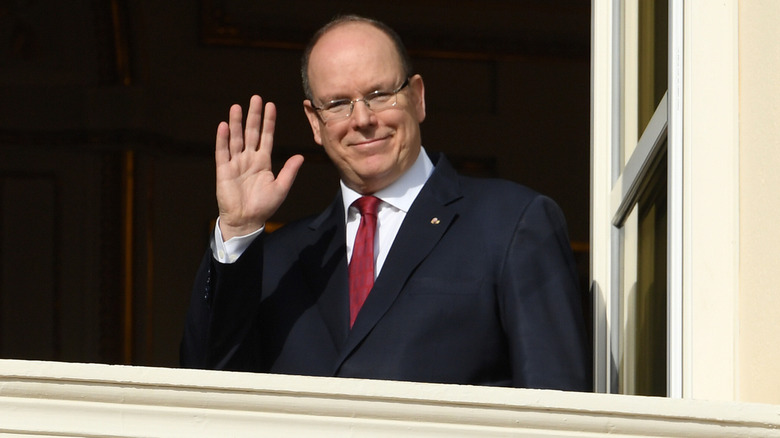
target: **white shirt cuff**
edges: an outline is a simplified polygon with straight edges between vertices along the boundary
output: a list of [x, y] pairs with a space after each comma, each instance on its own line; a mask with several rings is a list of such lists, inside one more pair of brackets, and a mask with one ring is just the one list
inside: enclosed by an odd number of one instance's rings
[[213, 256], [219, 263], [229, 264], [233, 263], [238, 259], [254, 240], [254, 239], [264, 231], [264, 226], [257, 230], [247, 235], [233, 237], [226, 242], [223, 239], [221, 231], [219, 227], [219, 218], [217, 220], [214, 230], [214, 237], [211, 242], [211, 248]]

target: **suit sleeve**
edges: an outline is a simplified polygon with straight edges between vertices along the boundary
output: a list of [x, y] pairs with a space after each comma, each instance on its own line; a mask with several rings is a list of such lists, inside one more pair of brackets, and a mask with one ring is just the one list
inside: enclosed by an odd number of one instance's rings
[[197, 274], [191, 295], [180, 352], [180, 363], [182, 367], [209, 369], [245, 371], [258, 371], [260, 360], [254, 339], [255, 323], [261, 299], [263, 252], [263, 244], [264, 238], [260, 235], [245, 251], [238, 260], [230, 264], [224, 264], [215, 260], [210, 249], [206, 251]]
[[592, 389], [591, 357], [589, 337], [585, 328], [581, 294], [575, 265], [562, 212], [551, 199], [538, 195], [528, 205], [517, 224], [502, 271], [499, 288], [503, 323], [509, 340], [514, 386], [533, 388], [587, 391]]

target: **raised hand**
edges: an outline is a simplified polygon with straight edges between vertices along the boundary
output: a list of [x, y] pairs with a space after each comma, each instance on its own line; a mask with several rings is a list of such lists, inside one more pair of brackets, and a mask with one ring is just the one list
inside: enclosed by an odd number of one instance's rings
[[286, 197], [303, 161], [302, 155], [296, 155], [289, 158], [276, 177], [273, 173], [271, 157], [276, 118], [276, 109], [274, 103], [266, 102], [264, 114], [262, 98], [256, 95], [251, 98], [246, 120], [246, 130], [242, 126], [242, 109], [240, 105], [233, 105], [230, 109], [229, 122], [221, 122], [217, 129], [215, 156], [217, 188], [216, 188], [220, 219], [220, 228], [223, 238], [227, 240], [235, 236], [248, 234], [260, 228], [278, 209]]

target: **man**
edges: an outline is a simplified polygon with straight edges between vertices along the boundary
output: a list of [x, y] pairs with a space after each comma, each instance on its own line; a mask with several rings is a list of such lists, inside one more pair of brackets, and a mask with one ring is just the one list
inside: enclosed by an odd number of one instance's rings
[[[590, 363], [577, 280], [562, 213], [550, 199], [508, 181], [471, 179], [458, 175], [443, 155], [428, 154], [422, 147], [419, 125], [426, 117], [423, 79], [411, 71], [408, 55], [394, 32], [381, 23], [350, 15], [330, 23], [314, 36], [303, 58], [304, 108], [315, 138], [339, 170], [342, 186], [333, 203], [321, 214], [289, 224], [269, 235], [262, 228], [284, 199], [303, 160], [299, 155], [290, 158], [275, 178], [270, 166], [276, 108], [268, 102], [263, 115], [259, 96], [252, 97], [243, 133], [241, 107], [231, 107], [229, 123], [219, 124], [216, 143], [218, 224], [212, 244], [197, 275], [182, 346], [182, 365], [192, 367], [310, 375], [577, 390], [591, 389]], [[378, 213], [360, 212], [352, 203], [367, 194], [378, 199]]]

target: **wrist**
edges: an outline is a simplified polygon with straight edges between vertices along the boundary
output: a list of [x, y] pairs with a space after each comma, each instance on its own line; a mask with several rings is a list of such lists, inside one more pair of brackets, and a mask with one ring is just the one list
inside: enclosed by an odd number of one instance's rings
[[217, 221], [217, 227], [222, 237], [225, 242], [235, 237], [247, 236], [256, 232], [264, 227], [264, 222], [243, 224], [239, 225], [232, 225], [220, 217]]

